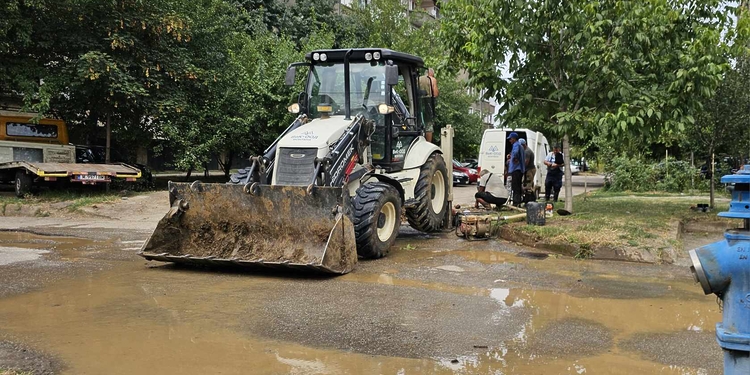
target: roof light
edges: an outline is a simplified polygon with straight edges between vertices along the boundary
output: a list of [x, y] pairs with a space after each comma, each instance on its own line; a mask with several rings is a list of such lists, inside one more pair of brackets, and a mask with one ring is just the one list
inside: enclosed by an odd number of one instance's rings
[[372, 54], [368, 52], [368, 53], [365, 54], [365, 60], [369, 61], [372, 60], [373, 56]]
[[323, 62], [327, 60], [327, 55], [325, 53], [321, 53], [320, 56], [320, 61], [324, 61]]
[[316, 61], [320, 59], [320, 54], [316, 52], [317, 53], [313, 53], [312, 58]]
[[373, 57], [375, 60], [379, 60], [381, 56], [380, 52], [377, 51], [373, 53]]

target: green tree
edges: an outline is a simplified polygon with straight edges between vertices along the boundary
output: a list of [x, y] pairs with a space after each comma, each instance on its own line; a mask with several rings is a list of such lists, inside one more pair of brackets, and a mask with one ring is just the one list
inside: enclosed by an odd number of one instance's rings
[[[472, 86], [488, 89], [503, 104], [506, 121], [525, 118], [546, 123], [544, 129], [555, 137], [562, 138], [566, 164], [570, 164], [570, 141], [587, 141], [597, 135], [609, 140], [627, 137], [656, 140], [684, 130], [700, 109], [702, 99], [712, 96], [726, 68], [730, 42], [738, 35], [745, 36], [746, 32], [736, 33], [726, 10], [736, 11], [717, 0], [685, 1], [652, 0], [648, 1], [593, 1], [575, 0], [563, 2], [540, 0], [530, 2], [479, 0], [458, 0], [445, 3], [441, 36], [449, 48], [452, 66], [468, 71]], [[571, 177], [569, 167], [566, 171], [566, 196], [572, 197]], [[498, 66], [506, 66], [513, 78], [504, 79]], [[565, 208], [572, 212], [572, 199], [566, 199]]]
[[[368, 32], [364, 34], [353, 34], [351, 39], [344, 41], [343, 47], [383, 47], [420, 56], [428, 66], [437, 67], [444, 65], [445, 56], [439, 36], [440, 22], [432, 18], [420, 9], [409, 13], [406, 17], [403, 3], [398, 0], [373, 0], [365, 6], [355, 3], [350, 14], [355, 23]], [[460, 79], [455, 71], [437, 69], [435, 74], [439, 84], [440, 96], [437, 101], [436, 116], [436, 126], [451, 124], [455, 130], [454, 153], [457, 157], [476, 157], [484, 128], [481, 117], [475, 114], [469, 114], [469, 107], [477, 98], [466, 95], [466, 82]], [[439, 130], [435, 129], [434, 139], [439, 139]]]
[[[747, 127], [750, 122], [750, 93], [747, 89], [747, 82], [750, 82], [750, 58], [745, 55], [736, 60], [735, 66], [727, 72], [714, 97], [707, 100], [704, 104], [705, 111], [701, 111], [697, 116], [695, 123], [688, 127], [686, 134], [686, 146], [692, 149], [704, 150], [708, 160], [713, 160], [713, 155], [720, 149], [735, 155], [746, 153], [748, 140]], [[710, 206], [714, 206], [715, 181], [720, 176], [713, 176], [710, 180]]]
[[[3, 15], [0, 37], [2, 60], [11, 62], [0, 69], [0, 93], [21, 94], [26, 108], [42, 113], [50, 112], [67, 120], [75, 132], [82, 128], [88, 133], [96, 129], [96, 122], [110, 120], [121, 133], [140, 134], [147, 125], [149, 116], [169, 98], [169, 93], [180, 81], [193, 79], [196, 73], [192, 64], [185, 59], [186, 48], [190, 41], [189, 15], [183, 12], [185, 1], [169, 0], [122, 0], [106, 2], [91, 0], [55, 0], [23, 1], [9, 0], [0, 6], [10, 12], [8, 19]], [[148, 137], [135, 137], [142, 141]]]
[[307, 49], [329, 48], [334, 38], [327, 32], [314, 32], [307, 36], [304, 48], [300, 51], [292, 40], [267, 28], [266, 18], [260, 17], [253, 19], [253, 14], [218, 1], [213, 11], [197, 20], [195, 33], [189, 50], [199, 72], [196, 79], [184, 82], [172, 95], [171, 106], [162, 110], [157, 120], [159, 128], [169, 140], [175, 152], [175, 163], [179, 169], [190, 170], [202, 167], [215, 155], [220, 155], [220, 164], [227, 178], [232, 166], [231, 161], [235, 155], [242, 153], [260, 153], [291, 121], [291, 116], [285, 109], [294, 99], [293, 91], [284, 85], [284, 72], [289, 63], [302, 60]]

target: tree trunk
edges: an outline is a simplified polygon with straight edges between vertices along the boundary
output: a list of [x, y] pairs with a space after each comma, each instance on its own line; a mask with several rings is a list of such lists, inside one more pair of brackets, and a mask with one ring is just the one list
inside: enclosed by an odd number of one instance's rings
[[187, 171], [185, 178], [185, 181], [189, 181], [189, 179], [190, 179], [193, 168], [191, 166]]
[[564, 178], [565, 198], [565, 202], [564, 209], [572, 213], [573, 211], [573, 204], [572, 181], [572, 175], [570, 165], [571, 165], [570, 158], [570, 150], [569, 137], [566, 133], [563, 138], [563, 151], [565, 167], [564, 170]]
[[108, 164], [110, 163], [110, 151], [111, 133], [110, 120], [111, 116], [108, 112], [106, 120], [106, 137], [105, 158], [105, 163]]
[[219, 164], [221, 168], [224, 173], [225, 178], [228, 179], [230, 175], [231, 168], [232, 166], [233, 152], [229, 151], [225, 151], [220, 155], [219, 160]]
[[711, 167], [710, 189], [710, 203], [709, 205], [712, 210], [714, 207], [715, 184], [715, 156], [713, 152], [713, 146], [711, 149], [711, 164], [710, 169]]
[[136, 163], [144, 165], [148, 165], [148, 149], [147, 147], [143, 145], [139, 145], [137, 148], [136, 153]]

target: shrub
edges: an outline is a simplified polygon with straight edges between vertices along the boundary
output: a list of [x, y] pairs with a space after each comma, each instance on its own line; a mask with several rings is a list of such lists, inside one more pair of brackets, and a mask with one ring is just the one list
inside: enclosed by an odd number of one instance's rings
[[641, 192], [654, 190], [655, 186], [652, 166], [639, 159], [622, 156], [618, 156], [611, 160], [605, 167], [605, 188], [612, 191], [628, 191]]
[[631, 191], [635, 192], [658, 191], [679, 193], [703, 187], [699, 169], [692, 166], [688, 162], [672, 160], [655, 164], [649, 163], [641, 159], [619, 156], [611, 160], [606, 167], [605, 188], [612, 191]]
[[654, 165], [653, 169], [656, 182], [656, 190], [668, 192], [685, 192], [699, 187], [701, 181], [699, 169], [691, 166], [689, 162], [673, 160], [669, 160], [666, 164], [664, 162]]

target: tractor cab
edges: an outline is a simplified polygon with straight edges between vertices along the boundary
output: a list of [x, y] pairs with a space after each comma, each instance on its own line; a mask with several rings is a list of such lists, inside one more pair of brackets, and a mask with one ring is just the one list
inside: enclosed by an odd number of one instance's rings
[[403, 170], [405, 156], [415, 139], [425, 132], [425, 119], [432, 115], [425, 112], [428, 107], [423, 104], [417, 89], [419, 76], [424, 73], [424, 61], [418, 57], [385, 49], [375, 49], [320, 50], [307, 53], [306, 62], [292, 64], [287, 71], [286, 80], [287, 85], [294, 85], [297, 67], [308, 67], [307, 78], [303, 92], [299, 94], [298, 102], [290, 106], [290, 112], [306, 114], [309, 119], [341, 118], [347, 121], [360, 114], [374, 124], [371, 136], [371, 163], [389, 172]]

